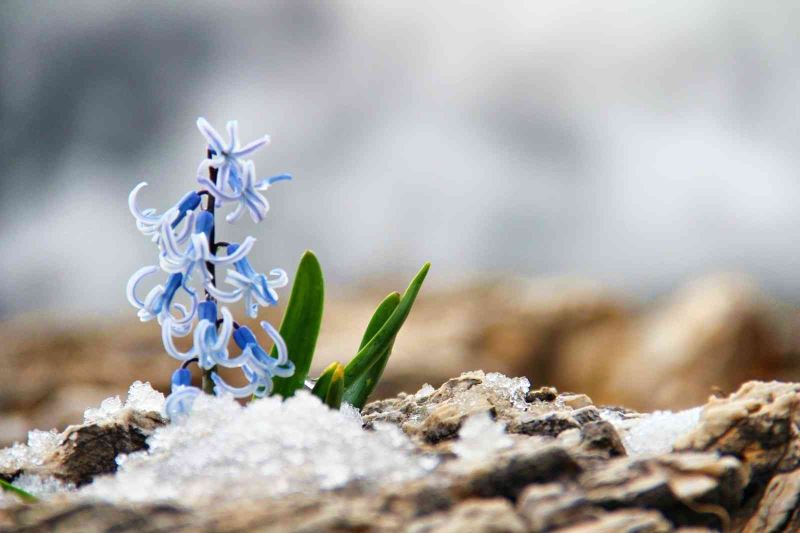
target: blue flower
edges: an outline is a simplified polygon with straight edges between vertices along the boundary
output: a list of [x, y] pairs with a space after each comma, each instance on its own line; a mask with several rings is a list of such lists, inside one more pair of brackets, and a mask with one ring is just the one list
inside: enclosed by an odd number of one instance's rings
[[241, 245], [233, 252], [225, 256], [215, 255], [210, 252], [209, 243], [210, 236], [213, 226], [213, 216], [207, 211], [202, 211], [196, 218], [194, 233], [191, 236], [191, 241], [182, 252], [177, 241], [168, 227], [162, 225], [162, 238], [163, 246], [159, 261], [161, 269], [169, 273], [183, 273], [186, 279], [189, 279], [196, 268], [200, 270], [206, 283], [211, 286], [212, 276], [208, 269], [208, 264], [232, 263], [244, 259], [252, 248], [256, 238], [248, 236]]
[[167, 318], [162, 325], [162, 339], [165, 349], [169, 355], [180, 361], [187, 361], [193, 358], [197, 358], [199, 367], [207, 370], [212, 368], [218, 359], [228, 359], [228, 351], [227, 347], [233, 331], [233, 318], [227, 308], [221, 307], [222, 319], [221, 330], [217, 330], [217, 305], [211, 301], [206, 301], [199, 304], [197, 313], [199, 320], [194, 332], [194, 344], [187, 352], [180, 352], [174, 345], [173, 338], [173, 329], [171, 325], [171, 318]]
[[254, 395], [262, 397], [270, 393], [273, 386], [272, 377], [288, 377], [294, 374], [295, 368], [293, 363], [288, 360], [288, 352], [284, 341], [277, 330], [266, 321], [261, 321], [261, 326], [274, 342], [278, 357], [274, 359], [261, 347], [252, 331], [245, 326], [238, 328], [233, 335], [234, 341], [242, 350], [241, 355], [233, 359], [223, 360], [215, 360], [218, 365], [224, 367], [241, 367], [244, 374], [249, 383], [242, 387], [233, 387], [226, 383], [216, 372], [212, 372], [211, 378], [215, 384], [215, 394], [229, 394], [239, 398]]
[[[130, 303], [139, 310], [138, 315], [141, 321], [145, 322], [155, 318], [162, 327], [165, 322], [169, 322], [171, 330], [177, 335], [186, 335], [191, 329], [191, 323], [197, 308], [197, 299], [195, 291], [186, 285], [183, 273], [174, 273], [169, 276], [166, 286], [158, 285], [150, 291], [143, 301], [136, 296], [136, 289], [143, 278], [157, 271], [159, 267], [153, 266], [148, 266], [142, 268], [132, 275], [127, 284], [127, 296]], [[173, 302], [175, 295], [179, 288], [183, 288], [188, 295], [192, 303], [189, 309], [181, 304]], [[181, 314], [177, 317], [171, 313], [173, 307]]]
[[232, 193], [227, 193], [218, 184], [214, 184], [209, 178], [203, 177], [197, 180], [208, 189], [214, 196], [227, 202], [234, 202], [238, 203], [235, 209], [225, 217], [228, 223], [234, 223], [242, 216], [246, 208], [255, 224], [261, 222], [269, 209], [269, 203], [259, 191], [265, 191], [274, 183], [293, 179], [290, 175], [284, 174], [256, 181], [255, 174], [255, 164], [251, 161], [246, 161], [244, 165], [243, 177], [240, 181], [238, 170], [233, 169], [229, 177], [229, 182]]
[[195, 400], [202, 392], [199, 388], [191, 386], [191, 374], [189, 370], [185, 368], [180, 368], [173, 373], [172, 380], [171, 394], [166, 400], [164, 409], [168, 417], [174, 421], [186, 416], [190, 411]]
[[[229, 269], [225, 281], [236, 288], [230, 292], [222, 291], [209, 283], [205, 285], [209, 293], [220, 301], [232, 303], [237, 301], [243, 297], [247, 314], [253, 319], [257, 316], [259, 305], [266, 307], [277, 304], [278, 295], [274, 289], [283, 287], [288, 284], [288, 277], [285, 271], [281, 269], [274, 269], [270, 271], [271, 280], [266, 275], [255, 272], [247, 259], [243, 258], [233, 263], [235, 270]], [[227, 246], [227, 250], [233, 256], [238, 250], [240, 246], [234, 243]]]
[[[175, 230], [184, 218], [200, 205], [201, 199], [200, 195], [194, 191], [187, 193], [177, 204], [160, 215], [156, 215], [156, 210], [152, 208], [142, 210], [137, 207], [137, 197], [140, 190], [147, 186], [147, 182], [141, 182], [129, 194], [128, 203], [130, 211], [136, 219], [137, 228], [146, 236], [151, 236], [152, 242], [158, 242], [161, 246], [162, 233], [164, 229]], [[178, 236], [173, 236], [178, 243], [183, 243], [191, 232], [192, 226], [191, 217]]]
[[270, 137], [266, 135], [242, 147], [240, 146], [238, 136], [238, 121], [229, 121], [226, 126], [229, 138], [227, 145], [219, 134], [204, 118], [200, 117], [196, 120], [198, 128], [207, 141], [213, 153], [212, 157], [203, 161], [198, 168], [198, 179], [204, 184], [205, 175], [209, 167], [217, 168], [217, 188], [224, 193], [230, 187], [229, 178], [234, 171], [243, 173], [244, 167], [241, 159], [269, 143]]

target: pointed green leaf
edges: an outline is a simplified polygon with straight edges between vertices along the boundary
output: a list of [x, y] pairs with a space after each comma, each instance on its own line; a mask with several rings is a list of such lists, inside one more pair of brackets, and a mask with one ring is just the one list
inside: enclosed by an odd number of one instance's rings
[[379, 330], [348, 364], [345, 369], [345, 391], [349, 388], [386, 354], [408, 315], [430, 267], [430, 263], [426, 263], [412, 281], [395, 309]]
[[[278, 394], [284, 397], [291, 397], [297, 389], [303, 387], [311, 365], [322, 318], [324, 302], [324, 282], [321, 266], [312, 251], [306, 251], [299, 264], [285, 315], [280, 328], [280, 333], [287, 346], [289, 359], [295, 364], [295, 373], [289, 378], [275, 378], [272, 394]], [[272, 356], [277, 358], [277, 351], [273, 347]]]
[[338, 409], [341, 403], [343, 391], [344, 371], [344, 367], [338, 362], [333, 362], [325, 369], [318, 379], [311, 393], [318, 397], [325, 403], [332, 408]]
[[324, 370], [317, 380], [311, 392], [318, 397], [324, 402], [327, 395], [331, 380], [334, 372], [339, 364], [338, 362], [333, 362]]
[[0, 478], [0, 489], [13, 493], [20, 497], [24, 502], [29, 503], [34, 503], [38, 501], [36, 497], [29, 493], [23, 490]]
[[[370, 367], [366, 374], [357, 379], [344, 393], [344, 401], [358, 408], [362, 407], [378, 383], [388, 361], [393, 341], [375, 364]], [[400, 301], [400, 294], [394, 291], [383, 300], [374, 313], [367, 327], [359, 349], [363, 349], [380, 329], [396, 308]]]
[[393, 312], [400, 302], [401, 297], [398, 292], [393, 292], [388, 295], [379, 305], [375, 311], [366, 329], [360, 345], [359, 350], [363, 349], [369, 341], [373, 338]]
[[344, 366], [337, 362], [335, 369], [332, 375], [325, 402], [328, 406], [334, 409], [339, 409], [342, 401], [344, 389]]

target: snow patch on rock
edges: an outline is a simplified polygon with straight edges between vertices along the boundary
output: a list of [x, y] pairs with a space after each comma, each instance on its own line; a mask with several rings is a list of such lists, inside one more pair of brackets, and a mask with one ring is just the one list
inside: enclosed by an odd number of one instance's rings
[[618, 412], [607, 409], [601, 410], [601, 417], [615, 425], [621, 437], [626, 450], [630, 456], [649, 456], [672, 452], [677, 439], [695, 428], [699, 422], [702, 406], [676, 412], [668, 411], [657, 411], [632, 418], [625, 418]]
[[184, 505], [200, 505], [227, 500], [272, 497], [296, 493], [311, 493], [339, 488], [355, 481], [376, 486], [396, 483], [421, 476], [435, 465], [429, 459], [414, 453], [414, 446], [396, 426], [376, 424], [375, 431], [363, 431], [359, 414], [355, 409], [331, 410], [308, 392], [299, 390], [296, 395], [284, 402], [279, 398], [267, 398], [242, 406], [230, 398], [199, 396], [189, 416], [183, 420], [158, 429], [148, 440], [149, 450], [118, 458], [119, 469], [117, 474], [99, 478], [79, 491], [81, 495], [116, 502], [174, 501]]

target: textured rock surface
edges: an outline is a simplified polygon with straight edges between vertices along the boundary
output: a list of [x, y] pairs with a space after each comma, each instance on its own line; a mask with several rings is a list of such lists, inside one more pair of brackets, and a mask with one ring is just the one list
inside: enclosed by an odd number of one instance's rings
[[[587, 394], [593, 401], [645, 410], [683, 408], [703, 403], [714, 386], [728, 393], [749, 379], [797, 380], [800, 376], [800, 337], [796, 336], [797, 310], [771, 302], [743, 278], [720, 276], [698, 280], [666, 299], [639, 309], [596, 284], [571, 280], [522, 280], [460, 287], [446, 292], [426, 292], [417, 304], [397, 342], [377, 395], [387, 397], [427, 382], [438, 385], [467, 368], [484, 368]], [[29, 428], [62, 428], [78, 419], [85, 406], [124, 392], [130, 382], [139, 378], [166, 392], [174, 361], [164, 355], [157, 329], [128, 315], [105, 323], [65, 324], [38, 317], [0, 324], [0, 446], [24, 439]], [[382, 292], [365, 291], [338, 295], [326, 303], [326, 315], [315, 360], [317, 372], [333, 360], [351, 355]], [[279, 322], [278, 311], [269, 308], [264, 318]]]
[[[635, 412], [598, 408], [551, 389], [527, 391], [523, 381], [471, 371], [447, 382], [440, 389], [423, 388], [420, 392], [372, 403], [364, 411], [364, 427], [389, 422], [403, 429], [421, 451], [438, 453], [442, 462], [430, 475], [372, 492], [356, 484], [318, 495], [222, 504], [213, 508], [187, 508], [175, 503], [124, 506], [72, 498], [58, 498], [32, 506], [11, 507], [0, 511], [0, 527], [11, 532], [54, 529], [61, 531], [168, 531], [185, 529], [203, 531], [403, 531], [424, 532], [481, 531], [656, 532], [722, 530], [745, 531], [796, 531], [800, 522], [800, 384], [749, 382], [727, 398], [711, 398], [703, 409], [698, 422], [677, 439], [674, 451], [652, 455], [629, 455], [623, 445], [625, 428], [643, 418]], [[130, 434], [145, 432], [161, 421], [140, 413], [128, 418], [103, 423], [107, 438], [138, 443]], [[53, 461], [63, 460], [61, 469], [50, 463], [51, 471], [65, 475], [80, 448], [67, 438]], [[80, 461], [74, 481], [88, 480], [87, 464], [102, 470], [106, 462]], [[459, 443], [485, 448], [484, 453], [463, 455]], [[70, 434], [92, 434], [85, 428], [72, 428]]]

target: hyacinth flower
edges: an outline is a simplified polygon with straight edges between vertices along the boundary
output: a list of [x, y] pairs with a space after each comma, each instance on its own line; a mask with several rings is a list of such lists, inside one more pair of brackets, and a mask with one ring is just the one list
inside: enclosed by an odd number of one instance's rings
[[273, 183], [291, 180], [291, 176], [286, 174], [279, 175], [257, 181], [255, 175], [255, 167], [252, 161], [248, 161], [245, 165], [243, 179], [239, 178], [238, 170], [232, 169], [229, 177], [230, 193], [224, 191], [205, 177], [198, 180], [201, 184], [205, 186], [219, 199], [229, 202], [237, 203], [236, 208], [226, 216], [226, 222], [233, 223], [238, 221], [247, 209], [254, 223], [259, 223], [264, 219], [269, 209], [269, 203], [259, 191], [266, 191]]
[[[275, 288], [285, 287], [288, 283], [288, 277], [285, 271], [281, 269], [274, 269], [270, 271], [270, 278], [263, 274], [257, 273], [246, 258], [234, 262], [235, 271], [229, 269], [225, 281], [236, 288], [229, 293], [212, 286], [207, 287], [210, 294], [219, 300], [225, 302], [234, 302], [243, 298], [247, 315], [254, 319], [257, 315], [259, 305], [265, 307], [276, 305], [278, 301], [278, 296]], [[236, 254], [239, 250], [238, 244], [231, 244], [226, 248], [230, 255]]]
[[[128, 282], [127, 295], [142, 321], [158, 320], [162, 330], [162, 341], [167, 354], [183, 363], [173, 377], [172, 393], [167, 402], [166, 413], [171, 417], [187, 412], [199, 392], [245, 396], [247, 392], [259, 396], [271, 392], [273, 378], [290, 376], [294, 369], [288, 358], [286, 346], [278, 331], [269, 324], [262, 323], [278, 353], [277, 358], [270, 357], [234, 320], [228, 308], [217, 306], [215, 294], [225, 293], [216, 289], [215, 271], [218, 266], [248, 265], [244, 272], [254, 273], [247, 258], [256, 240], [250, 235], [238, 244], [216, 242], [215, 208], [230, 202], [237, 205], [227, 220], [237, 220], [246, 209], [255, 222], [263, 221], [269, 205], [261, 193], [272, 183], [289, 178], [285, 174], [261, 181], [255, 180], [255, 164], [244, 158], [269, 142], [267, 136], [240, 147], [236, 121], [228, 122], [228, 143], [202, 118], [196, 123], [207, 142], [206, 155], [198, 168], [208, 170], [208, 176], [198, 181], [207, 188], [188, 192], [177, 202], [160, 214], [154, 208], [140, 209], [137, 196], [147, 183], [139, 183], [129, 195], [128, 204], [138, 230], [158, 245], [158, 265], [144, 267], [135, 272]], [[240, 368], [249, 384], [239, 389], [230, 386], [214, 371], [218, 367]], [[138, 288], [144, 279], [159, 272], [167, 274], [166, 284], [153, 287], [144, 299], [139, 297]], [[278, 303], [275, 289], [288, 283], [284, 270], [272, 269], [272, 274], [278, 278], [267, 281], [269, 303]], [[202, 372], [202, 387], [192, 387], [190, 373], [185, 366], [196, 363]], [[174, 337], [185, 337], [191, 334], [192, 346], [183, 352], [175, 346]], [[242, 354], [232, 358], [227, 350], [231, 337], [238, 338]], [[226, 293], [225, 302], [237, 301], [247, 295], [241, 289], [238, 294]], [[191, 303], [187, 306], [174, 301], [179, 291], [185, 292]], [[205, 290], [205, 301], [199, 302], [199, 290]]]
[[250, 327], [242, 326], [236, 329], [233, 335], [234, 341], [242, 351], [240, 355], [232, 359], [224, 358], [215, 359], [216, 364], [222, 367], [233, 368], [241, 367], [250, 382], [247, 386], [239, 388], [231, 387], [216, 373], [211, 375], [217, 390], [222, 393], [230, 394], [236, 397], [244, 397], [252, 395], [260, 397], [270, 393], [273, 387], [272, 377], [290, 377], [295, 371], [294, 364], [288, 360], [288, 353], [286, 345], [279, 333], [273, 326], [266, 321], [262, 321], [261, 326], [274, 342], [277, 356], [273, 358], [260, 346]]
[[238, 121], [229, 121], [226, 126], [229, 138], [227, 145], [218, 132], [202, 117], [197, 120], [198, 128], [207, 141], [212, 156], [200, 163], [197, 172], [200, 183], [209, 186], [204, 174], [211, 168], [217, 169], [217, 180], [209, 180], [212, 184], [217, 195], [216, 200], [218, 206], [222, 204], [223, 196], [230, 187], [230, 177], [232, 173], [238, 174], [244, 171], [245, 165], [244, 158], [269, 143], [270, 138], [266, 135], [242, 147], [240, 146], [238, 136]]
[[[198, 167], [200, 190], [191, 190], [160, 214], [155, 208], [139, 209], [137, 196], [147, 183], [137, 184], [127, 200], [139, 231], [158, 245], [158, 262], [134, 272], [127, 284], [127, 296], [142, 321], [158, 320], [165, 352], [182, 364], [172, 375], [171, 393], [165, 404], [165, 414], [174, 421], [188, 414], [199, 394], [227, 395], [239, 398], [279, 395], [287, 398], [306, 386], [322, 318], [324, 287], [321, 266], [312, 252], [307, 251], [300, 261], [280, 331], [267, 322], [259, 322], [274, 346], [265, 350], [251, 329], [236, 322], [228, 308], [217, 302], [229, 304], [243, 299], [247, 315], [257, 319], [259, 308], [278, 304], [277, 290], [289, 284], [285, 270], [277, 268], [264, 275], [253, 268], [248, 257], [256, 240], [249, 235], [240, 244], [216, 241], [215, 208], [231, 204], [233, 208], [225, 218], [229, 224], [241, 219], [246, 210], [255, 224], [263, 221], [270, 207], [263, 193], [274, 183], [292, 179], [285, 173], [258, 181], [254, 163], [245, 158], [269, 142], [267, 135], [241, 147], [235, 120], [227, 123], [227, 143], [205, 119], [199, 118], [196, 125], [206, 141], [205, 156]], [[378, 306], [365, 332], [360, 347], [347, 365], [335, 362], [314, 381], [312, 392], [333, 409], [345, 401], [360, 409], [382, 375], [398, 333], [410, 311], [430, 267], [426, 263], [402, 295], [394, 291]], [[166, 275], [166, 282], [153, 287], [142, 300], [137, 289], [144, 279], [160, 271]], [[239, 388], [230, 384], [216, 371], [221, 368], [238, 369], [248, 382]], [[216, 267], [227, 267], [227, 290], [217, 286]], [[194, 385], [188, 366], [196, 363], [203, 377], [199, 387]], [[187, 337], [193, 342], [188, 349], [177, 349], [173, 337]], [[188, 307], [175, 301], [179, 292], [190, 300]], [[232, 338], [239, 353], [231, 354], [229, 345]]]
[[220, 256], [211, 252], [209, 243], [214, 226], [213, 217], [207, 210], [196, 216], [195, 229], [190, 241], [185, 250], [180, 250], [178, 243], [171, 229], [167, 226], [162, 226], [163, 238], [163, 251], [159, 258], [161, 269], [170, 273], [181, 272], [186, 279], [190, 279], [195, 269], [200, 269], [205, 283], [213, 281], [213, 277], [209, 269], [209, 265], [214, 264], [232, 263], [244, 259], [251, 249], [255, 241], [253, 237], [248, 236], [236, 249], [226, 256]]
[[[158, 242], [162, 235], [162, 227], [166, 226], [174, 230], [188, 214], [192, 212], [200, 205], [201, 197], [196, 191], [189, 191], [177, 204], [160, 215], [156, 215], [156, 209], [150, 208], [142, 210], [137, 207], [137, 198], [140, 191], [147, 186], [147, 182], [141, 182], [131, 191], [128, 201], [129, 209], [136, 219], [137, 228], [146, 236], [150, 236], [154, 242]], [[191, 219], [185, 226], [183, 232], [174, 239], [180, 243], [185, 241], [192, 229]]]
[[216, 360], [229, 357], [227, 347], [233, 331], [233, 317], [226, 307], [222, 307], [221, 311], [222, 317], [220, 330], [217, 326], [217, 305], [211, 301], [206, 301], [198, 304], [198, 323], [194, 332], [193, 345], [187, 352], [182, 352], [175, 347], [173, 339], [175, 335], [171, 322], [173, 318], [167, 318], [162, 326], [162, 339], [165, 349], [169, 355], [178, 360], [184, 362], [196, 359], [200, 367], [208, 370], [213, 368]]
[[[168, 324], [171, 332], [178, 335], [185, 335], [191, 328], [191, 323], [197, 307], [197, 297], [195, 291], [184, 284], [184, 278], [182, 273], [174, 273], [169, 276], [166, 286], [158, 285], [150, 291], [143, 301], [136, 296], [137, 287], [145, 277], [158, 271], [158, 266], [148, 266], [140, 269], [130, 278], [127, 288], [127, 297], [130, 303], [139, 310], [138, 315], [141, 321], [144, 322], [156, 319], [160, 325]], [[175, 295], [181, 287], [188, 295], [193, 303], [188, 310], [184, 305], [174, 302]], [[181, 314], [176, 318], [172, 312], [173, 307]]]
[[171, 381], [171, 393], [166, 400], [164, 409], [168, 417], [172, 420], [177, 420], [184, 416], [188, 415], [194, 402], [198, 395], [202, 394], [202, 390], [196, 387], [191, 386], [191, 373], [186, 367], [181, 367], [173, 373]]

